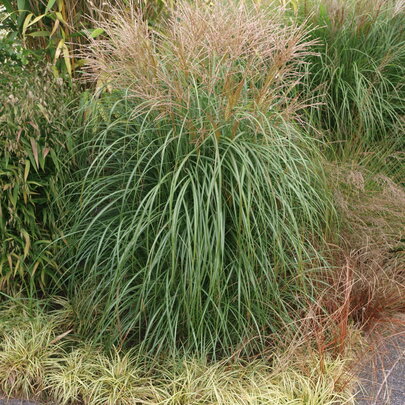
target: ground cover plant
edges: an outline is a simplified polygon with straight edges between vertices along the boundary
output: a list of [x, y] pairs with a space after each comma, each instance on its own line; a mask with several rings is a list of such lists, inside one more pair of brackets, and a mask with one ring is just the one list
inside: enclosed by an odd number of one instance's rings
[[[125, 353], [116, 349], [107, 354], [91, 343], [79, 343], [70, 333], [70, 325], [66, 322], [67, 306], [53, 311], [45, 310], [45, 302], [20, 299], [8, 303], [0, 312], [1, 337], [0, 352], [0, 388], [7, 396], [54, 401], [59, 404], [113, 405], [136, 404], [181, 404], [185, 405], [213, 403], [222, 405], [272, 403], [287, 405], [302, 404], [326, 405], [339, 403], [352, 404], [353, 398], [349, 391], [336, 389], [338, 382], [348, 377], [345, 370], [346, 360], [329, 358], [325, 360], [326, 373], [321, 372], [316, 357], [310, 356], [306, 361], [301, 353], [299, 363], [289, 351], [271, 355], [268, 359], [253, 359], [247, 362], [239, 358], [211, 364], [203, 359], [190, 357], [178, 358], [176, 362], [161, 361], [152, 368], [146, 359], [133, 351]], [[296, 357], [299, 351], [293, 351]]]
[[[333, 209], [321, 166], [317, 143], [309, 137], [299, 122], [298, 105], [290, 94], [300, 77], [298, 65], [307, 52], [306, 31], [300, 26], [285, 26], [281, 9], [253, 7], [240, 3], [227, 2], [209, 7], [181, 3], [159, 31], [149, 28], [136, 10], [115, 9], [99, 23], [109, 40], [93, 40], [87, 51], [89, 77], [110, 87], [114, 94], [95, 101], [96, 116], [83, 129], [83, 141], [74, 157], [78, 163], [77, 182], [68, 186], [65, 201], [73, 200], [73, 206], [64, 209], [73, 214], [65, 231], [69, 246], [66, 278], [70, 297], [80, 297], [80, 326], [82, 331], [116, 344], [126, 340], [143, 343], [149, 351], [176, 350], [180, 346], [214, 354], [231, 350], [245, 340], [258, 347], [263, 344], [261, 336], [274, 331], [290, 317], [306, 287], [306, 271], [312, 265], [320, 265], [315, 243], [321, 248], [323, 237], [333, 219]], [[107, 111], [100, 117], [99, 109]]]

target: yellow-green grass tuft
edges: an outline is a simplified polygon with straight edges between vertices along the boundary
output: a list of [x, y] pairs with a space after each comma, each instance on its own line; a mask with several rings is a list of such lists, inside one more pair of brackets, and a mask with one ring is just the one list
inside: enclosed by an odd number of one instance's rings
[[[20, 313], [20, 319], [25, 319], [25, 324], [17, 322], [14, 327], [8, 323], [7, 332], [3, 333], [0, 349], [0, 392], [6, 396], [54, 402], [61, 405], [135, 405], [142, 404], [159, 405], [202, 405], [206, 404], [231, 405], [256, 405], [266, 403], [277, 405], [313, 405], [352, 404], [351, 386], [340, 382], [351, 377], [347, 372], [350, 356], [338, 358], [327, 355], [321, 360], [315, 351], [305, 351], [303, 344], [285, 351], [275, 350], [277, 354], [244, 361], [237, 356], [218, 362], [209, 361], [207, 355], [197, 358], [188, 356], [150, 361], [137, 351], [125, 352], [115, 349], [107, 353], [96, 347], [73, 339], [68, 333], [60, 334], [62, 322], [55, 322], [56, 316], [43, 311], [36, 316]], [[4, 313], [0, 310], [0, 319], [5, 319]]]

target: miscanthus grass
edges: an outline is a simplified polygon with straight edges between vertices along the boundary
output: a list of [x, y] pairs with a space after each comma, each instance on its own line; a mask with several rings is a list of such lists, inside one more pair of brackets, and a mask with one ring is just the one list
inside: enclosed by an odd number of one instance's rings
[[336, 149], [350, 160], [359, 151], [374, 151], [376, 147], [391, 150], [404, 150], [404, 127], [405, 93], [404, 81], [405, 71], [405, 10], [403, 1], [342, 1], [315, 0], [301, 3], [300, 15], [310, 20], [314, 28], [310, 36], [319, 40], [312, 50], [317, 54], [309, 57], [305, 70], [309, 73], [302, 94], [312, 100], [313, 107], [309, 109], [311, 122]]
[[65, 282], [70, 296], [76, 303], [79, 331], [107, 344], [139, 343], [145, 350], [172, 352], [181, 349], [221, 355], [242, 346], [250, 352], [262, 346], [266, 336], [291, 319], [304, 294], [311, 294], [306, 271], [323, 263], [316, 252], [335, 217], [321, 166], [322, 161], [317, 144], [306, 135], [299, 114], [301, 106], [291, 94], [300, 79], [299, 65], [309, 46], [304, 28], [284, 24], [282, 14], [278, 9], [260, 8], [240, 2], [221, 2], [210, 7], [181, 2], [160, 31], [150, 29], [135, 11], [115, 10], [101, 22], [106, 39], [94, 40], [87, 49], [88, 75], [112, 91], [91, 103], [88, 125], [78, 129], [82, 142], [73, 157], [78, 166], [63, 198], [72, 214], [65, 219], [69, 225], [65, 230], [67, 241]]

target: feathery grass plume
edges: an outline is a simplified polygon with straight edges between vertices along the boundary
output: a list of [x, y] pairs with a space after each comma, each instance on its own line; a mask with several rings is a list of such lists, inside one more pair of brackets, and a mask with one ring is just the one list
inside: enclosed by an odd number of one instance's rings
[[238, 113], [256, 112], [274, 110], [283, 118], [289, 118], [300, 106], [289, 94], [300, 79], [298, 68], [312, 43], [308, 41], [304, 25], [285, 24], [283, 9], [270, 5], [261, 6], [241, 1], [217, 1], [210, 7], [203, 2], [191, 3], [180, 1], [160, 30], [151, 28], [137, 9], [114, 9], [109, 13], [101, 13], [99, 19], [94, 21], [104, 32], [104, 40], [92, 39], [84, 55], [87, 61], [87, 77], [103, 85], [110, 83], [113, 87], [128, 90], [128, 96], [137, 100], [134, 115], [152, 108], [154, 115], [161, 114], [194, 126], [196, 130], [223, 124], [232, 119], [236, 126], [240, 120]]
[[314, 126], [325, 133], [325, 138], [335, 144], [340, 151], [344, 151], [349, 156], [358, 150], [368, 149], [377, 143], [400, 150], [404, 147], [404, 132], [405, 88], [403, 78], [405, 74], [405, 9], [403, 1], [374, 0], [370, 1], [317, 0], [304, 3], [308, 6], [301, 9], [305, 18], [312, 12], [311, 21], [316, 28], [311, 32], [311, 36], [318, 39], [318, 44], [312, 49], [319, 55], [307, 58], [310, 63], [304, 66], [310, 72], [305, 86], [308, 98], [312, 97], [315, 107], [311, 109], [311, 120]]
[[86, 126], [78, 129], [84, 139], [74, 157], [79, 166], [63, 198], [72, 213], [66, 235], [68, 241], [66, 283], [75, 306], [80, 331], [108, 344], [139, 343], [146, 350], [172, 352], [180, 348], [217, 355], [232, 351], [246, 339], [252, 343], [245, 350], [253, 350], [263, 345], [263, 336], [290, 319], [306, 288], [306, 270], [321, 263], [314, 246], [321, 246], [323, 235], [334, 220], [334, 213], [323, 173], [317, 144], [305, 134], [295, 113], [299, 106], [289, 94], [299, 80], [298, 66], [308, 47], [303, 28], [284, 25], [275, 9], [254, 7], [241, 2], [224, 1], [210, 7], [181, 2], [160, 32], [147, 27], [138, 13], [116, 10], [101, 25], [108, 39], [93, 41], [88, 56], [94, 77], [109, 84], [112, 91], [93, 103], [93, 109], [106, 111], [103, 118], [96, 112]]

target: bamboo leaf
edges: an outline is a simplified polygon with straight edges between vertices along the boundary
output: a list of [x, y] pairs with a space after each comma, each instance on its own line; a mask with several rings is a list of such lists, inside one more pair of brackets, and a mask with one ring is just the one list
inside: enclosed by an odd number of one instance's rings
[[54, 5], [56, 1], [57, 0], [49, 0], [45, 10], [45, 14], [47, 14], [51, 9]]
[[24, 250], [24, 260], [28, 255], [30, 250], [31, 244], [31, 240], [29, 234], [24, 230], [21, 231], [23, 237], [25, 241]]
[[36, 261], [38, 262], [35, 262], [35, 263], [32, 270], [31, 276], [34, 276], [38, 267], [39, 267], [40, 262]]
[[56, 66], [54, 64], [51, 68], [53, 74], [55, 79], [59, 78], [59, 72]]
[[62, 26], [60, 28], [60, 32], [62, 36], [62, 38], [66, 41], [67, 36]]
[[55, 21], [55, 23], [51, 32], [50, 35], [52, 37], [58, 28], [60, 24], [60, 22], [57, 18]]
[[27, 36], [36, 37], [48, 37], [50, 36], [50, 32], [48, 31], [38, 31], [31, 33], [27, 34]]
[[26, 160], [25, 163], [24, 177], [24, 181], [28, 181], [27, 180], [29, 174], [30, 166], [30, 161], [28, 160]]
[[45, 14], [41, 14], [43, 15], [40, 15], [36, 17], [29, 23], [28, 27], [33, 25], [37, 22], [40, 21], [44, 16], [45, 18]]
[[54, 150], [52, 148], [50, 151], [50, 155], [55, 166], [59, 171], [59, 161], [57, 156]]
[[58, 44], [56, 49], [54, 58], [54, 62], [55, 64], [60, 55], [62, 51], [64, 44], [65, 40], [63, 39], [61, 39]]
[[45, 147], [42, 152], [42, 153], [44, 160], [49, 153], [50, 151], [50, 148], [49, 147]]
[[27, 0], [17, 0], [17, 4], [19, 15], [17, 22], [18, 29], [21, 30], [24, 23], [25, 17], [27, 12], [26, 1]]
[[45, 159], [43, 153], [40, 153], [38, 157], [39, 159], [40, 167], [43, 171], [45, 167]]
[[13, 267], [13, 262], [12, 258], [10, 254], [8, 254], [7, 257], [8, 262], [10, 270], [12, 271]]
[[65, 19], [63, 17], [61, 13], [62, 12], [55, 12], [55, 14], [58, 20], [64, 24], [67, 25], [67, 23]]
[[34, 15], [33, 13], [30, 13], [25, 17], [22, 29], [22, 35], [24, 36], [27, 29], [31, 20]]
[[72, 68], [69, 51], [68, 46], [67, 48], [66, 44], [63, 44], [63, 51], [64, 59], [67, 71], [68, 71], [69, 76], [72, 76]]
[[34, 138], [31, 137], [30, 140], [31, 145], [32, 149], [32, 151], [35, 161], [37, 168], [39, 168], [39, 163], [38, 148], [37, 144]]
[[26, 11], [27, 7], [26, 9], [26, 0], [17, 0], [17, 5], [19, 12], [21, 12]]

